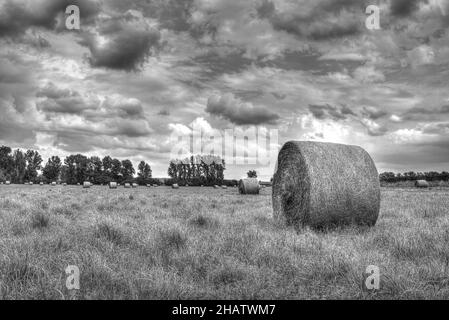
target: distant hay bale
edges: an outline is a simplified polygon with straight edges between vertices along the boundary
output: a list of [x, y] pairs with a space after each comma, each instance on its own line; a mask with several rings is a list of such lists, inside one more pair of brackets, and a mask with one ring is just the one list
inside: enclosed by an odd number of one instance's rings
[[66, 186], [67, 186], [67, 183], [64, 183], [61, 185]]
[[217, 185], [212, 186], [215, 188], [213, 189], [219, 189], [219, 186]]
[[277, 171], [274, 176], [272, 194], [273, 212], [274, 218], [287, 224], [299, 228], [306, 225], [316, 228], [324, 228], [352, 224], [374, 226], [379, 215], [380, 201], [380, 186], [377, 169], [369, 154], [362, 147], [328, 143], [291, 141], [286, 143], [279, 152]]
[[34, 183], [32, 182], [30, 182], [29, 185], [34, 185]]
[[179, 189], [179, 185], [177, 184], [173, 184], [172, 187], [172, 189]]
[[117, 182], [110, 182], [109, 184], [109, 188], [112, 189], [117, 189], [118, 185]]
[[10, 181], [6, 181], [5, 183], [6, 185], [10, 185], [12, 183]]
[[145, 185], [149, 188], [153, 186], [150, 184]]
[[131, 184], [127, 183], [125, 183], [124, 186], [124, 188], [131, 188]]
[[158, 187], [158, 185], [157, 184], [153, 184], [153, 187]]
[[221, 188], [223, 189], [227, 189], [227, 186], [226, 185], [222, 185]]
[[259, 194], [260, 189], [259, 182], [257, 178], [248, 178], [246, 179], [241, 179], [239, 182], [239, 193], [242, 194]]
[[40, 186], [43, 186], [45, 184], [42, 182], [40, 182]]
[[51, 184], [52, 186], [56, 186], [58, 184], [56, 182], [52, 182]]
[[132, 188], [137, 188], [138, 186], [138, 184], [134, 183], [132, 184]]
[[83, 184], [83, 188], [86, 189], [91, 187], [91, 183], [87, 181], [86, 180]]
[[430, 184], [425, 180], [419, 180], [415, 181], [415, 187], [420, 188], [429, 188], [430, 186]]

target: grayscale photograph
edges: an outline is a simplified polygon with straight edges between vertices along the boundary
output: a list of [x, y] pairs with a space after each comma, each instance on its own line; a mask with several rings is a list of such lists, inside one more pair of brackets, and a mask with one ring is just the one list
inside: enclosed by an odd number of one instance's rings
[[[275, 301], [346, 300], [449, 300], [449, 0], [0, 0], [0, 300], [118, 300], [173, 301], [158, 306], [173, 319], [237, 316], [279, 316], [288, 306]], [[227, 304], [200, 304], [220, 300]]]

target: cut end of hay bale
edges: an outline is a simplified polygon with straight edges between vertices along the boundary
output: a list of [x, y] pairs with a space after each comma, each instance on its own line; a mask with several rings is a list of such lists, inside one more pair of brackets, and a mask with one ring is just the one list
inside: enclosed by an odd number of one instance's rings
[[379, 215], [380, 201], [380, 186], [377, 169], [369, 154], [358, 146], [314, 142], [292, 141], [286, 143], [279, 152], [277, 168], [273, 181], [272, 197], [274, 218], [290, 225], [300, 228], [306, 225], [316, 228], [325, 228], [350, 224], [371, 226], [375, 224]]
[[245, 179], [241, 179], [239, 182], [239, 186], [238, 186], [240, 195], [241, 194], [259, 194], [260, 188], [259, 182], [257, 178], [249, 178]]
[[428, 182], [425, 180], [417, 180], [415, 183], [415, 187], [420, 188], [429, 188], [430, 186], [429, 182]]

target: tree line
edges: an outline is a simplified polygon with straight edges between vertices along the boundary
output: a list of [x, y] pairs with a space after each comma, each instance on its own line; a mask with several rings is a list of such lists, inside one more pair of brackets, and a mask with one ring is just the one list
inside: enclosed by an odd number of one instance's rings
[[27, 182], [40, 183], [60, 182], [70, 184], [81, 184], [86, 181], [96, 184], [106, 184], [110, 182], [126, 183], [151, 184], [160, 183], [152, 178], [152, 170], [150, 165], [143, 160], [138, 164], [137, 177], [135, 177], [136, 172], [131, 161], [127, 159], [121, 160], [107, 156], [102, 158], [96, 156], [88, 157], [81, 154], [69, 155], [62, 161], [60, 157], [56, 156], [50, 157], [44, 166], [42, 157], [37, 151], [33, 150], [23, 151], [19, 149], [12, 151], [11, 147], [3, 146], [0, 149], [0, 182], [10, 181], [16, 184], [22, 184]]
[[442, 171], [441, 173], [437, 172], [415, 172], [411, 171], [409, 172], [401, 173], [385, 172], [380, 174], [379, 177], [381, 182], [386, 182], [391, 183], [395, 182], [408, 181], [424, 180], [431, 181], [449, 181], [449, 172]]
[[200, 186], [201, 185], [209, 186], [214, 185], [221, 185], [225, 182], [233, 185], [234, 181], [224, 181], [224, 172], [226, 169], [225, 162], [221, 157], [213, 155], [191, 155], [193, 156], [181, 160], [177, 159], [170, 160], [168, 170], [168, 174], [171, 179], [170, 183], [176, 183], [182, 185]]

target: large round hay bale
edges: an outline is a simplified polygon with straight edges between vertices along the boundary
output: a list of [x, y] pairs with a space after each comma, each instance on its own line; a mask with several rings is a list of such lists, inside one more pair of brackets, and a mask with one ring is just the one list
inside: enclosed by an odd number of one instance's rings
[[223, 189], [227, 189], [227, 186], [226, 185], [222, 185], [221, 188]]
[[83, 188], [86, 189], [91, 187], [91, 183], [87, 181], [86, 180], [83, 184]]
[[291, 141], [286, 143], [279, 153], [277, 171], [274, 176], [272, 194], [274, 218], [299, 228], [306, 225], [316, 228], [324, 228], [352, 224], [373, 226], [376, 222], [379, 214], [380, 202], [380, 186], [377, 169], [370, 155], [362, 147], [328, 143]]
[[131, 188], [131, 184], [129, 183], [125, 183], [124, 186], [124, 188]]
[[259, 182], [257, 178], [248, 178], [246, 179], [241, 179], [239, 182], [239, 193], [242, 194], [259, 194], [260, 189]]
[[430, 186], [430, 184], [425, 180], [417, 180], [415, 183], [415, 187], [420, 188], [429, 188]]
[[145, 185], [149, 188], [151, 188], [153, 186], [150, 184]]
[[39, 183], [41, 187], [42, 186], [45, 184], [42, 182]]
[[132, 188], [138, 188], [138, 184], [137, 183], [133, 183], [132, 186]]
[[157, 184], [153, 184], [153, 187], [158, 187], [158, 185]]
[[56, 182], [52, 182], [51, 184], [52, 186], [56, 186], [58, 184]]
[[34, 183], [32, 182], [30, 182], [29, 185], [34, 185]]
[[6, 181], [5, 183], [6, 185], [10, 185], [12, 183], [10, 181]]
[[67, 183], [66, 183], [61, 184], [65, 187], [66, 185], [67, 187]]
[[172, 189], [179, 189], [179, 185], [177, 184], [173, 184], [172, 187]]
[[213, 189], [219, 189], [219, 186], [217, 185], [212, 186], [215, 188]]
[[109, 188], [112, 189], [117, 189], [118, 185], [117, 182], [110, 182], [109, 184]]

